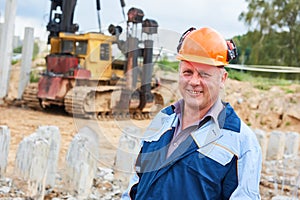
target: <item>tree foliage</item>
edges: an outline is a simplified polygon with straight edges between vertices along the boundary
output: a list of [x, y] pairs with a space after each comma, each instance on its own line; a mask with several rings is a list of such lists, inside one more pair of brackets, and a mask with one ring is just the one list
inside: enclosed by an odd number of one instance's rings
[[[33, 55], [32, 55], [34, 59], [38, 54], [39, 52], [39, 47], [38, 43], [34, 42], [33, 53]], [[22, 46], [20, 46], [18, 47], [13, 49], [13, 53], [22, 53]]]
[[17, 47], [13, 49], [13, 53], [22, 53], [22, 46], [18, 46], [20, 47]]
[[239, 20], [244, 21], [249, 27], [249, 31], [244, 37], [237, 37], [241, 50], [242, 56], [242, 62], [250, 64], [268, 64], [279, 65], [300, 66], [300, 0], [246, 0], [248, 3], [248, 11], [240, 13]]

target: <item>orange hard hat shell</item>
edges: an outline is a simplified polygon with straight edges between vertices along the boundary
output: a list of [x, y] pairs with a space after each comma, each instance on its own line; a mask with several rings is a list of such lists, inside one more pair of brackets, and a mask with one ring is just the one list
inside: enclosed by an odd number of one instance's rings
[[227, 57], [228, 49], [226, 41], [223, 36], [213, 29], [205, 27], [197, 30], [195, 30], [186, 35], [184, 39], [177, 55], [177, 59], [206, 64], [216, 66], [223, 66], [228, 64]]

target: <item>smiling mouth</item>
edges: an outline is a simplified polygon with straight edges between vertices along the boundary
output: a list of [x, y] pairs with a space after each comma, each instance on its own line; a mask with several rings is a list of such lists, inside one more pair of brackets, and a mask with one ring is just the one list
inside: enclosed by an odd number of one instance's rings
[[190, 90], [186, 90], [190, 93], [193, 94], [200, 94], [204, 92], [202, 91]]

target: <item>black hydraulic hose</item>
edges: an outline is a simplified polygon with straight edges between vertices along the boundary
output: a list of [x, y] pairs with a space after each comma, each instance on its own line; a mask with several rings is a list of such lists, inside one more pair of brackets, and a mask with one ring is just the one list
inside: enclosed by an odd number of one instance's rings
[[125, 13], [124, 9], [125, 5], [125, 1], [124, 0], [120, 0], [121, 5], [122, 9], [123, 16], [125, 21], [126, 21]]
[[96, 0], [97, 7], [97, 11], [101, 10], [100, 0]]
[[99, 29], [100, 34], [101, 32], [101, 24], [100, 11], [101, 9], [100, 0], [96, 0], [97, 8], [98, 23]]
[[125, 1], [124, 0], [120, 0], [121, 6], [124, 7], [125, 7]]

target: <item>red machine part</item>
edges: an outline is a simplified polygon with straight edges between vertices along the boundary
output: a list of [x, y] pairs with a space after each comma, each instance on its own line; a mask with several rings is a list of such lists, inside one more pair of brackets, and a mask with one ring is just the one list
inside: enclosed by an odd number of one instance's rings
[[47, 67], [47, 71], [50, 72], [62, 74], [68, 73], [68, 72], [78, 68], [79, 59], [77, 57], [70, 55], [59, 55], [51, 54], [46, 57]]
[[69, 89], [68, 87], [69, 83], [69, 80], [62, 77], [56, 77], [44, 76], [39, 80], [38, 87], [38, 98], [45, 99], [49, 99], [54, 100], [63, 99], [65, 95]]

